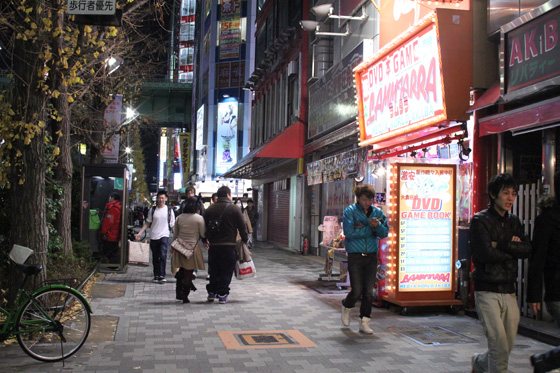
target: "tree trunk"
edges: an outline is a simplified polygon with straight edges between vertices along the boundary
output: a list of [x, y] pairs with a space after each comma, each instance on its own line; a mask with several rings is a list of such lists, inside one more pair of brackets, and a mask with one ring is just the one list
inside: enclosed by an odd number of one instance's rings
[[[9, 172], [10, 186], [10, 195], [9, 206], [12, 218], [12, 222], [10, 234], [10, 242], [31, 248], [35, 252], [29, 261], [42, 265], [44, 270], [33, 280], [36, 284], [46, 279], [47, 267], [47, 252], [48, 234], [46, 222], [45, 185], [45, 174], [47, 167], [44, 149], [45, 129], [38, 126], [39, 121], [45, 121], [45, 96], [38, 88], [38, 72], [42, 67], [43, 62], [37, 59], [39, 43], [16, 40], [13, 56], [14, 85], [12, 106], [22, 122], [21, 127], [28, 123], [36, 126], [37, 131], [33, 137], [28, 137], [29, 143], [25, 144], [25, 137], [14, 143], [14, 148], [21, 151], [21, 164], [17, 166], [17, 160], [13, 158]], [[42, 2], [38, 2], [30, 17], [38, 17], [35, 11]]]
[[60, 149], [60, 155], [58, 159], [58, 163], [55, 170], [55, 177], [58, 183], [63, 189], [62, 195], [56, 196], [61, 202], [59, 211], [55, 223], [55, 227], [62, 239], [63, 245], [63, 251], [65, 255], [71, 254], [72, 250], [71, 227], [71, 206], [72, 180], [73, 166], [71, 158], [70, 129], [70, 112], [66, 94], [61, 94], [57, 102], [57, 109], [62, 118], [59, 128], [63, 135], [58, 140], [58, 145]]

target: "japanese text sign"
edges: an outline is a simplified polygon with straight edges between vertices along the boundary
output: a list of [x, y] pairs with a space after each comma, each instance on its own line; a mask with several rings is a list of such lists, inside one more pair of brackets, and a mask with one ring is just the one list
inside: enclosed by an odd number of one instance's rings
[[114, 15], [116, 11], [116, 0], [68, 0], [68, 14], [73, 15]]
[[440, 53], [436, 25], [428, 18], [424, 27], [420, 27], [418, 32], [402, 42], [399, 46], [391, 50], [382, 50], [372, 60], [365, 62], [355, 69], [361, 142], [362, 146], [414, 131], [444, 119], [446, 115], [444, 103]]
[[455, 204], [455, 185], [456, 166], [452, 165], [399, 164], [397, 168], [398, 176], [398, 242], [398, 291], [403, 292], [434, 291], [450, 291], [453, 277], [454, 230], [456, 209]]
[[559, 38], [560, 6], [544, 14], [504, 34], [505, 52], [504, 70], [505, 74], [505, 94], [560, 75], [560, 53]]

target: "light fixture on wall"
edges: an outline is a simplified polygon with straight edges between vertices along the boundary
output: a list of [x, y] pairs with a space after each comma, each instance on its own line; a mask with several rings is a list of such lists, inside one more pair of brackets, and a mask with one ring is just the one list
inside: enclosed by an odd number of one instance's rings
[[[337, 19], [347, 21], [358, 21], [363, 22], [369, 18], [368, 14], [366, 13], [365, 6], [362, 6], [362, 11], [361, 15], [356, 17], [352, 16], [334, 15], [332, 4], [321, 4], [323, 5], [318, 5], [311, 8], [312, 13], [318, 18], [321, 19], [326, 17], [326, 20], [331, 19]], [[340, 36], [345, 37], [351, 34], [349, 22], [346, 22], [345, 27], [345, 32], [326, 32], [320, 31], [320, 26], [323, 21], [301, 20], [300, 25], [305, 31], [315, 31], [315, 36]]]
[[311, 10], [318, 18], [326, 17], [329, 19], [353, 20], [357, 20], [362, 22], [368, 19], [368, 15], [365, 10], [365, 6], [362, 6], [362, 11], [361, 15], [356, 17], [354, 16], [334, 15], [333, 12], [334, 8], [333, 8], [332, 4], [321, 4], [323, 5], [318, 5], [311, 8]]
[[320, 24], [318, 21], [306, 20], [301, 20], [300, 25], [304, 30], [309, 31], [315, 31], [315, 35], [318, 36], [340, 36], [344, 37], [350, 35], [350, 30], [348, 24], [346, 24], [344, 33], [332, 32], [324, 32], [320, 31]]

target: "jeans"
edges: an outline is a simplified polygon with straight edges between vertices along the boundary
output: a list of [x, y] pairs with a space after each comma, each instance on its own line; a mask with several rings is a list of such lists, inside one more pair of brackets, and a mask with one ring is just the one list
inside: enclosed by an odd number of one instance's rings
[[556, 324], [556, 326], [560, 328], [560, 301], [547, 301], [546, 303], [545, 301], [546, 308], [548, 312], [553, 318]]
[[475, 291], [476, 310], [480, 321], [484, 329], [487, 339], [488, 347], [488, 351], [482, 354], [478, 354], [473, 357], [473, 372], [507, 373], [508, 367], [509, 355], [514, 346], [514, 342], [518, 327], [520, 317], [520, 313], [515, 294], [509, 294], [479, 291]]
[[235, 268], [237, 257], [236, 249], [234, 245], [229, 246], [211, 245], [208, 252], [208, 268], [210, 279], [207, 289], [208, 293], [211, 293], [223, 296], [229, 294], [230, 288], [229, 288]]
[[168, 237], [163, 237], [156, 240], [150, 240], [150, 248], [152, 253], [154, 277], [165, 277], [166, 275], [167, 247], [168, 249]]
[[370, 256], [363, 256], [359, 253], [348, 253], [348, 271], [350, 278], [351, 291], [348, 294], [342, 303], [347, 308], [353, 308], [361, 296], [360, 317], [370, 318], [373, 298], [373, 288], [376, 280], [377, 262], [377, 253]]

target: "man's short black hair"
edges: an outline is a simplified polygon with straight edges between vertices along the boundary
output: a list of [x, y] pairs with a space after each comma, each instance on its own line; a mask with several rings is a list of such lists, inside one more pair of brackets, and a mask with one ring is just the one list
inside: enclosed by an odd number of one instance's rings
[[113, 199], [113, 200], [120, 201], [121, 201], [121, 197], [119, 192], [113, 192], [110, 197], [114, 198]]
[[166, 191], [164, 190], [159, 190], [157, 193], [157, 197], [159, 197], [161, 195], [166, 195], [164, 196], [168, 197], [168, 195]]
[[250, 203], [254, 203], [253, 199], [250, 199], [250, 198], [245, 202]]
[[217, 194], [218, 198], [226, 197], [229, 195], [231, 195], [231, 190], [229, 187], [225, 186], [221, 186], [217, 191]]
[[213, 193], [211, 197], [213, 200], [214, 197], [218, 197], [218, 194], [217, 193]]
[[513, 188], [516, 192], [518, 188], [516, 181], [510, 174], [505, 173], [501, 174], [492, 177], [488, 184], [487, 190], [490, 200], [490, 204], [493, 205], [494, 201], [499, 194], [501, 190], [509, 188]]

